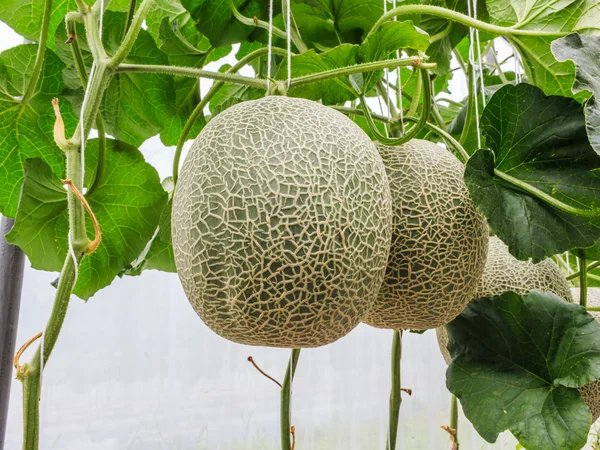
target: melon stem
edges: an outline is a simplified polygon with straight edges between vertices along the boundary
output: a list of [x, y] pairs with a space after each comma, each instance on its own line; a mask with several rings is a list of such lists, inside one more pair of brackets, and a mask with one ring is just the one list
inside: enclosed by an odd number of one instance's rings
[[398, 431], [399, 415], [401, 403], [401, 364], [402, 342], [402, 331], [394, 331], [392, 344], [391, 363], [391, 390], [389, 402], [389, 425], [388, 440], [386, 444], [386, 450], [395, 450], [396, 446]]
[[293, 378], [295, 374], [297, 364], [300, 353], [300, 349], [293, 349], [290, 358], [281, 390], [281, 404], [280, 415], [281, 437], [281, 446], [282, 450], [292, 450], [291, 441], [291, 437], [290, 410], [292, 386]]

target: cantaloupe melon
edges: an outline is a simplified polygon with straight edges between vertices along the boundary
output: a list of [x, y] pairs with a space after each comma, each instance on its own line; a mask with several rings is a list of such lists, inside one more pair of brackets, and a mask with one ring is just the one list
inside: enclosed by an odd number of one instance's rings
[[[600, 416], [600, 379], [582, 386], [579, 390], [581, 394], [592, 413], [593, 421], [596, 421]], [[588, 288], [587, 293], [587, 306], [600, 307], [600, 288]], [[575, 302], [579, 302], [580, 294], [579, 287], [571, 289]], [[600, 323], [600, 312], [593, 311], [588, 312]]]
[[[554, 293], [569, 302], [573, 302], [573, 295], [565, 276], [558, 267], [550, 258], [535, 264], [529, 261], [519, 261], [510, 254], [506, 245], [498, 237], [490, 237], [488, 258], [482, 278], [474, 298], [498, 295], [507, 291], [513, 291], [523, 295], [534, 289]], [[600, 380], [583, 385], [579, 390], [591, 411], [593, 420], [597, 420], [600, 415]], [[447, 348], [449, 338], [445, 327], [441, 327], [436, 330], [441, 352], [447, 364], [451, 363], [451, 358]], [[600, 295], [595, 296], [592, 292], [587, 301], [590, 306], [595, 302], [600, 307]], [[597, 314], [596, 320], [600, 320], [600, 314]]]
[[183, 165], [174, 196], [172, 223], [174, 253], [178, 273], [189, 301], [202, 320], [214, 331], [225, 338], [243, 344], [283, 347], [315, 347], [330, 343], [349, 333], [362, 319], [373, 302], [382, 283], [389, 252], [391, 235], [391, 198], [385, 169], [373, 143], [355, 123], [335, 110], [305, 99], [271, 96], [234, 105], [211, 120], [194, 142]]
[[375, 327], [399, 330], [408, 329], [421, 330], [438, 327], [450, 321], [457, 316], [472, 297], [481, 276], [486, 259], [488, 236], [488, 230], [485, 218], [476, 210], [463, 180], [464, 168], [457, 158], [444, 148], [427, 141], [414, 139], [401, 146], [393, 147], [376, 144], [387, 170], [392, 196], [394, 216], [393, 220], [392, 245], [384, 283], [375, 304], [363, 321]]

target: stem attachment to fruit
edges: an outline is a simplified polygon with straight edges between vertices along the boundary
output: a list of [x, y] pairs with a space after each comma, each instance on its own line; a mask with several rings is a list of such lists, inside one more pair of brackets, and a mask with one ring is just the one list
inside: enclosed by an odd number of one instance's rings
[[[216, 93], [226, 83], [223, 81], [216, 81], [211, 88], [196, 106], [185, 124], [179, 138], [176, 149], [173, 162], [173, 172], [172, 176], [174, 185], [177, 183], [181, 154], [185, 143], [194, 124], [202, 114], [205, 107]], [[260, 48], [250, 53], [241, 59], [229, 69], [226, 73], [235, 73], [250, 62], [268, 53], [268, 48]], [[286, 50], [272, 46], [271, 53], [286, 56]]]
[[[421, 80], [423, 88], [422, 99], [422, 111], [417, 123], [400, 138], [389, 138], [381, 134], [374, 123], [373, 118], [365, 100], [364, 95], [360, 97], [361, 99], [361, 107], [370, 129], [377, 141], [385, 145], [392, 146], [396, 146], [404, 144], [414, 138], [422, 129], [426, 124], [431, 110], [432, 98], [431, 81], [428, 73], [426, 69], [418, 69], [422, 71]], [[410, 121], [408, 117], [404, 119]]]
[[290, 409], [291, 397], [291, 388], [296, 369], [297, 364], [300, 353], [300, 349], [293, 349], [291, 355], [289, 363], [286, 372], [281, 391], [281, 408], [280, 415], [281, 437], [282, 450], [292, 450], [291, 441]]
[[389, 421], [388, 440], [386, 444], [386, 450], [395, 450], [396, 446], [399, 420], [399, 415], [401, 403], [401, 369], [402, 335], [402, 331], [394, 331], [393, 337], [391, 359], [391, 389], [389, 403]]

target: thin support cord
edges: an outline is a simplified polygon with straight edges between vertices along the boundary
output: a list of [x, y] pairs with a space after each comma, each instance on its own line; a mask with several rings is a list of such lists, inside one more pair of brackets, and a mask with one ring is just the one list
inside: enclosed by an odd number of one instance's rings
[[[397, 102], [397, 106], [399, 110], [399, 115], [401, 127], [402, 135], [405, 131], [403, 112], [402, 86], [401, 72], [401, 68], [397, 66], [396, 70], [397, 74], [397, 96], [396, 98]], [[396, 58], [400, 60], [400, 51], [396, 49]], [[395, 9], [397, 6], [397, 0], [393, 0], [393, 8]], [[397, 16], [394, 16], [394, 21], [397, 21]]]
[[269, 7], [269, 22], [268, 41], [268, 45], [267, 76], [267, 87], [270, 88], [271, 86], [271, 72], [272, 46], [273, 24], [273, 0], [270, 0]]
[[290, 0], [287, 0], [286, 20], [287, 56], [287, 89], [289, 89], [291, 85], [291, 25], [292, 27], [291, 20], [291, 4]]
[[[475, 96], [474, 102], [475, 106], [476, 131], [477, 137], [478, 148], [481, 148], [481, 138], [479, 126], [479, 110], [477, 94], [477, 85], [475, 65], [474, 48], [474, 29], [471, 27], [469, 27], [469, 35], [470, 39], [469, 44], [469, 50], [468, 54], [469, 58], [469, 65], [471, 69], [471, 74], [466, 74], [474, 76], [468, 78], [472, 84], [472, 88], [474, 92]], [[467, 0], [468, 12], [469, 17], [473, 17], [472, 5], [471, 0]]]
[[[388, 68], [384, 69], [384, 73], [386, 82], [386, 84], [387, 101], [388, 115], [391, 110], [390, 99], [389, 75], [389, 70], [387, 69]], [[383, 0], [383, 11], [385, 15], [387, 12], [387, 0]]]
[[[481, 51], [480, 39], [479, 34], [479, 30], [475, 28], [475, 39], [477, 47], [478, 57], [478, 63], [480, 84], [483, 108], [486, 106], [485, 91], [484, 79], [483, 72], [483, 65]], [[473, 0], [473, 17], [476, 21], [478, 17], [477, 12], [477, 0]]]

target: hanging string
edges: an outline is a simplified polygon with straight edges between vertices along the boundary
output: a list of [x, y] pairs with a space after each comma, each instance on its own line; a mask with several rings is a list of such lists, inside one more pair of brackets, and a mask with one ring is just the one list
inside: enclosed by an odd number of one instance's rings
[[[479, 30], [475, 28], [474, 34], [475, 32], [475, 40], [477, 48], [478, 56], [479, 77], [480, 83], [482, 102], [483, 107], [486, 107], [485, 90], [484, 79], [483, 64], [481, 52], [481, 47], [479, 34]], [[473, 17], [476, 21], [478, 19], [477, 10], [477, 0], [473, 0]]]
[[286, 35], [287, 41], [287, 89], [289, 89], [291, 85], [291, 28], [292, 24], [291, 23], [291, 7], [290, 0], [287, 0], [286, 5], [287, 6], [286, 11], [286, 31], [287, 37]]
[[[389, 81], [389, 71], [386, 67], [384, 70], [384, 74], [386, 82], [387, 104], [388, 114], [390, 114], [391, 108], [390, 102]], [[383, 0], [383, 13], [386, 14], [387, 12], [387, 0]]]
[[[397, 105], [399, 112], [399, 117], [401, 126], [402, 134], [406, 133], [405, 132], [403, 112], [402, 86], [401, 71], [401, 67], [396, 67], [397, 88], [396, 97]], [[396, 58], [400, 60], [400, 50], [396, 50]], [[397, 0], [393, 0], [393, 8], [395, 9], [397, 6]], [[397, 21], [397, 16], [394, 16], [394, 21]]]
[[268, 51], [267, 58], [268, 56], [267, 65], [267, 87], [270, 88], [271, 86], [271, 72], [272, 46], [273, 24], [273, 0], [270, 0], [269, 7], [269, 19], [268, 42]]
[[[481, 136], [479, 126], [479, 109], [477, 95], [477, 85], [475, 65], [474, 48], [474, 41], [475, 35], [473, 27], [469, 27], [469, 49], [468, 54], [471, 73], [467, 74], [468, 82], [472, 83], [472, 88], [476, 97], [474, 102], [475, 106], [476, 132], [477, 138], [478, 148], [481, 148]], [[468, 14], [471, 17], [473, 17], [473, 10], [471, 0], [467, 0]], [[474, 0], [475, 3], [478, 0]]]
[[520, 69], [520, 55], [517, 50], [515, 46], [513, 46], [513, 56], [514, 64], [515, 80], [517, 84], [521, 83], [522, 79]]

